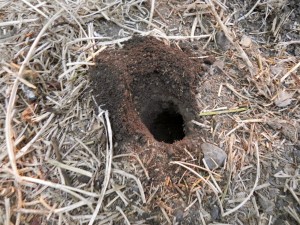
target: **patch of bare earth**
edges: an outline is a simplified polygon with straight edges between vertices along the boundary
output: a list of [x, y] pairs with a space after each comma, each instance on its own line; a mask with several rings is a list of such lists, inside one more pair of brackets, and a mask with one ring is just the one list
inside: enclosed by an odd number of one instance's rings
[[[93, 1], [5, 1], [0, 2], [0, 94], [0, 224], [221, 224], [300, 224], [300, 203], [299, 182], [300, 148], [299, 135], [300, 131], [299, 16], [299, 1], [242, 1], [238, 0], [226, 1], [209, 0], [203, 1], [146, 1], [142, 0], [126, 1], [104, 1], [97, 3]], [[154, 71], [151, 65], [159, 66], [159, 61], [167, 59], [160, 55], [170, 47], [179, 66], [190, 67], [177, 69], [173, 76], [167, 69], [166, 76], [175, 89], [164, 90], [161, 77], [162, 71]], [[108, 68], [115, 73], [115, 65], [121, 65], [121, 73], [129, 86], [112, 88], [116, 83], [111, 82], [99, 71], [97, 82], [89, 77], [92, 68]], [[134, 44], [132, 36], [146, 36], [144, 45], [152, 43], [148, 50], [136, 51], [121, 63], [117, 61], [119, 52], [131, 53], [125, 42]], [[154, 108], [141, 104], [151, 100], [141, 92], [152, 93], [144, 82], [157, 82], [158, 95], [167, 94], [169, 98], [155, 99]], [[182, 117], [182, 125], [195, 129], [192, 137], [184, 130], [173, 134], [174, 139], [162, 132], [163, 128], [174, 130], [173, 126], [180, 118], [179, 113]], [[130, 108], [131, 112], [119, 111], [104, 90], [111, 91], [112, 99], [123, 101], [120, 109]], [[156, 127], [153, 133], [151, 117], [161, 108], [167, 109], [154, 123]], [[146, 52], [149, 66], [140, 58], [141, 68], [132, 60]], [[118, 93], [123, 95], [127, 91], [134, 96], [119, 99], [115, 98]], [[126, 132], [126, 118], [131, 128], [136, 126], [137, 132]], [[153, 80], [132, 71], [142, 72], [147, 69]], [[132, 116], [142, 120], [136, 124], [127, 117]], [[102, 88], [96, 96], [93, 90], [98, 86]], [[182, 111], [189, 107], [192, 113], [186, 114]], [[189, 75], [186, 81], [183, 77], [185, 70]], [[176, 69], [173, 64], [162, 68]], [[197, 75], [196, 64], [202, 71]], [[172, 116], [174, 122], [165, 123]], [[161, 52], [154, 46], [161, 45]], [[104, 104], [114, 105], [105, 109]], [[115, 74], [118, 81], [120, 74]]]

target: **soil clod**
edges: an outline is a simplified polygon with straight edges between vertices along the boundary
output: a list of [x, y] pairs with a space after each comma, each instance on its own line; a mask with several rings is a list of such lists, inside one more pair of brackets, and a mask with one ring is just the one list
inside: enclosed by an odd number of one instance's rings
[[184, 147], [189, 151], [197, 151], [201, 143], [200, 139], [201, 135], [194, 133], [199, 131], [192, 127], [190, 121], [196, 118], [199, 111], [196, 101], [196, 89], [202, 70], [200, 59], [193, 59], [176, 47], [167, 46], [163, 42], [151, 37], [135, 37], [125, 43], [123, 49], [105, 52], [96, 58], [96, 65], [91, 71], [91, 77], [93, 85], [93, 93], [98, 104], [109, 110], [114, 134], [114, 139], [118, 147], [117, 151], [127, 152], [132, 151], [139, 154], [146, 166], [152, 166], [156, 169], [150, 169], [150, 176], [157, 180], [163, 180], [174, 171], [169, 170], [168, 162], [174, 158], [181, 159]]

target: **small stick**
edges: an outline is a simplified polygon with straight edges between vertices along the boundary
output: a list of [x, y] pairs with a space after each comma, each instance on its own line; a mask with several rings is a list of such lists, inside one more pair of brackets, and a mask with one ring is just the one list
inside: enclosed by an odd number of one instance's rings
[[231, 134], [236, 130], [245, 125], [242, 123], [239, 124], [234, 128], [228, 132], [225, 136], [229, 136]]
[[199, 116], [204, 116], [217, 115], [221, 114], [230, 113], [242, 112], [248, 110], [248, 108], [242, 107], [240, 108], [235, 108], [226, 110], [216, 111], [209, 111], [200, 113]]
[[210, 171], [207, 169], [198, 165], [192, 164], [187, 162], [177, 161], [173, 161], [173, 163], [177, 163], [177, 164], [179, 163], [190, 166], [195, 167], [207, 172], [210, 172], [215, 175], [220, 177], [222, 176], [217, 173], [213, 171]]
[[203, 207], [202, 208], [202, 203], [201, 199], [200, 192], [198, 189], [196, 192], [197, 200], [198, 198], [200, 209], [199, 207], [200, 218], [203, 225], [206, 225], [206, 223], [204, 219], [203, 213], [201, 212]]
[[99, 164], [97, 165], [101, 165], [101, 163], [97, 157], [96, 158], [95, 154], [82, 142], [83, 141], [77, 138], [75, 138], [75, 139], [83, 148], [87, 150], [87, 152], [94, 158], [92, 159], [96, 159], [94, 160]]
[[214, 184], [217, 189], [221, 194], [222, 192], [222, 191], [216, 181], [213, 175], [211, 170], [209, 168], [207, 164], [205, 159], [203, 157], [203, 160], [202, 160], [204, 164], [206, 169], [207, 169], [210, 176], [211, 177]]
[[130, 174], [118, 169], [113, 169], [112, 171], [113, 173], [117, 173], [121, 175], [125, 176], [132, 179], [136, 181], [137, 184], [140, 191], [140, 192], [142, 199], [143, 203], [146, 203], [146, 200], [143, 187], [140, 180], [136, 177], [134, 175]]
[[298, 223], [299, 225], [300, 223], [300, 216], [299, 218], [298, 214], [294, 208], [291, 208], [291, 206], [286, 206], [288, 207], [284, 207], [284, 208], [289, 215], [295, 219]]
[[5, 213], [6, 211], [5, 215], [6, 219], [5, 225], [9, 225], [11, 224], [10, 220], [11, 216], [11, 211], [10, 200], [9, 198], [5, 198], [4, 200], [5, 204]]
[[151, 0], [151, 7], [149, 19], [149, 25], [152, 24], [153, 14], [154, 16], [155, 4], [155, 0]]
[[1, 22], [0, 25], [0, 27], [6, 26], [10, 26], [19, 24], [22, 23], [20, 24], [26, 23], [30, 23], [34, 22], [38, 20], [38, 18], [34, 18], [36, 19], [26, 19], [14, 21]]
[[255, 197], [252, 197], [252, 201], [255, 211], [257, 219], [258, 218], [259, 218], [260, 215], [259, 212]]
[[287, 184], [286, 182], [285, 186], [291, 193], [295, 199], [298, 203], [300, 206], [300, 201], [296, 194]]
[[125, 221], [125, 224], [130, 225], [130, 223], [127, 217], [123, 211], [119, 206], [116, 206], [116, 208], [120, 213], [123, 217]]
[[37, 13], [41, 15], [47, 19], [48, 19], [50, 18], [35, 6], [31, 4], [32, 3], [25, 1], [27, 0], [20, 0], [22, 1], [31, 8], [35, 10]]
[[185, 165], [181, 162], [176, 161], [172, 161], [172, 162], [169, 163], [172, 164], [176, 164], [182, 167], [183, 167], [191, 172], [198, 177], [204, 181], [204, 183], [208, 184], [208, 185], [213, 191], [216, 195], [217, 195], [219, 191], [218, 190], [211, 182], [207, 180], [202, 176], [194, 170], [189, 167]]
[[[235, 140], [235, 136], [233, 135], [231, 135], [229, 140], [228, 159], [228, 163], [231, 163], [228, 166], [230, 171], [229, 172], [228, 181], [227, 179], [227, 184], [222, 194], [221, 201], [221, 203], [223, 203], [229, 188], [229, 187], [231, 183], [231, 181], [233, 170], [232, 162], [231, 158], [232, 160], [232, 155], [233, 147]], [[229, 160], [230, 158], [230, 162]]]
[[[72, 72], [81, 66], [82, 65], [76, 65], [72, 67], [65, 71], [61, 74], [59, 75], [58, 79], [62, 79], [65, 75], [70, 73]], [[106, 49], [106, 46], [102, 46], [99, 50], [87, 58], [86, 61], [87, 62], [91, 61], [95, 56], [101, 52]], [[124, 39], [123, 37], [122, 41], [125, 41], [130, 39], [131, 38], [126, 38]], [[117, 43], [113, 41], [110, 42], [114, 42], [111, 44]], [[118, 41], [120, 41], [119, 39]]]
[[194, 36], [196, 28], [198, 21], [197, 17], [196, 15], [191, 29], [191, 39], [192, 43], [194, 40]]
[[164, 208], [164, 204], [162, 202], [158, 203], [158, 204], [160, 208], [168, 223], [168, 224], [172, 224], [172, 223], [167, 213]]
[[119, 154], [121, 155], [117, 155], [112, 158], [114, 158], [125, 157], [123, 156], [135, 157], [136, 159], [139, 163], [144, 171], [145, 174], [148, 180], [150, 180], [149, 174], [147, 170], [140, 159], [138, 155], [134, 154]]
[[236, 91], [232, 85], [228, 83], [226, 83], [225, 86], [229, 89], [236, 95], [241, 98], [248, 100], [249, 100], [249, 98], [243, 95]]
[[211, 8], [211, 10], [216, 19], [223, 31], [226, 37], [230, 42], [236, 49], [240, 54], [240, 55], [247, 65], [250, 73], [253, 77], [256, 73], [256, 72], [252, 63], [249, 59], [247, 55], [240, 45], [236, 42], [234, 42], [232, 36], [231, 38], [230, 32], [227, 28], [222, 21], [215, 8], [213, 2], [212, 4], [211, 0], [205, 0], [207, 4], [209, 4]]
[[[60, 184], [35, 178], [23, 176], [22, 176], [19, 178], [23, 181], [27, 181], [28, 182], [40, 184], [42, 185], [51, 187], [71, 194], [75, 196], [76, 197], [78, 197], [78, 195], [74, 195], [75, 193], [73, 192], [77, 192], [88, 196], [95, 197], [99, 197], [99, 194], [86, 191], [76, 188], [65, 185]], [[85, 199], [81, 197], [81, 200]]]
[[30, 152], [29, 149], [31, 146], [40, 136], [45, 130], [48, 126], [49, 124], [52, 120], [55, 115], [52, 113], [49, 118], [43, 126], [33, 138], [17, 153], [16, 158], [17, 159], [21, 158], [22, 157]]
[[104, 111], [99, 108], [99, 112], [100, 111], [98, 116], [99, 120], [103, 123], [105, 128], [107, 141], [106, 146], [106, 160], [105, 175], [103, 183], [101, 192], [98, 200], [97, 205], [93, 213], [88, 225], [92, 225], [94, 222], [97, 216], [103, 202], [104, 196], [109, 184], [110, 176], [111, 178], [112, 167], [113, 147], [111, 122], [110, 124], [108, 111]]
[[54, 209], [53, 212], [57, 214], [58, 213], [63, 213], [68, 212], [74, 209], [78, 208], [87, 204], [87, 202], [85, 201], [80, 201], [78, 202], [67, 206], [62, 208]]
[[[22, 193], [19, 183], [16, 184], [17, 188], [16, 186], [17, 194], [17, 208], [22, 208], [24, 202], [23, 201]], [[16, 220], [15, 225], [19, 225], [21, 222], [21, 213], [17, 213], [16, 218]]]
[[43, 215], [47, 215], [49, 211], [47, 210], [30, 209], [21, 208], [19, 208], [14, 211], [18, 213], [21, 214], [19, 213], [28, 214], [36, 214]]
[[259, 151], [257, 143], [255, 143], [255, 149], [257, 161], [257, 170], [255, 182], [252, 189], [251, 190], [248, 196], [238, 205], [234, 208], [226, 212], [222, 215], [224, 217], [229, 215], [241, 208], [246, 202], [250, 199], [254, 192], [256, 187], [257, 187], [258, 181], [260, 177], [260, 166]]
[[239, 123], [262, 123], [266, 122], [265, 119], [248, 119], [246, 120], [242, 120], [236, 121]]
[[[59, 168], [66, 173], [66, 170], [72, 171], [85, 176], [92, 178], [93, 176], [94, 175], [90, 172], [82, 169], [67, 165], [58, 160], [57, 161], [55, 160], [49, 159], [46, 161], [50, 164]], [[64, 179], [65, 178], [69, 179], [67, 174], [66, 178], [63, 172]]]
[[190, 36], [168, 36], [156, 35], [152, 35], [155, 37], [165, 38], [171, 40], [183, 40], [192, 38], [197, 39], [208, 38], [212, 35], [206, 35]]
[[[56, 137], [53, 137], [52, 140], [52, 145], [55, 152], [56, 157], [58, 161], [58, 163], [63, 164], [62, 162], [62, 158], [60, 153], [58, 141]], [[64, 179], [66, 185], [71, 186], [72, 183], [70, 178], [65, 169], [61, 168], [60, 167], [62, 175]]]
[[260, 2], [262, 0], [258, 0], [250, 10], [248, 13], [241, 17], [237, 20], [238, 22], [246, 18], [250, 15]]
[[300, 62], [298, 62], [295, 66], [288, 71], [280, 80], [280, 82], [283, 82], [287, 77], [291, 75], [291, 73], [292, 73], [297, 70], [300, 65]]
[[191, 121], [191, 122], [201, 127], [206, 128], [211, 128], [211, 126], [209, 126], [194, 120]]
[[193, 202], [184, 209], [184, 212], [188, 211], [198, 200], [197, 197]]
[[292, 44], [300, 44], [300, 40], [291, 40], [293, 41], [283, 42], [278, 43], [278, 46], [284, 45], [285, 46]]

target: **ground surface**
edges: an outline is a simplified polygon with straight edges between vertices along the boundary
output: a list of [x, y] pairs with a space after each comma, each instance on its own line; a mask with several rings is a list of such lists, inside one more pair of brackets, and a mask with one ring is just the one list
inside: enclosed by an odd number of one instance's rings
[[[4, 1], [0, 3], [0, 94], [0, 224], [246, 224], [300, 224], [299, 175], [300, 154], [299, 63], [300, 1], [208, 1], [172, 1], [118, 1], [95, 4], [91, 1], [69, 2]], [[226, 162], [213, 170], [204, 163], [205, 153], [213, 148], [219, 154], [222, 150], [226, 155]], [[135, 36], [149, 37], [144, 39]]]

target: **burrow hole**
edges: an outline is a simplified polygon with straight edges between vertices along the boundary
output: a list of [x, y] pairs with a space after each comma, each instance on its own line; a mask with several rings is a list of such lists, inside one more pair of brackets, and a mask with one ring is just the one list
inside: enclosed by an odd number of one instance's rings
[[180, 113], [177, 106], [172, 102], [157, 101], [159, 102], [153, 102], [147, 106], [142, 116], [143, 121], [153, 136], [157, 141], [171, 144], [177, 141], [182, 140], [185, 136], [184, 125], [184, 121], [183, 117]]

